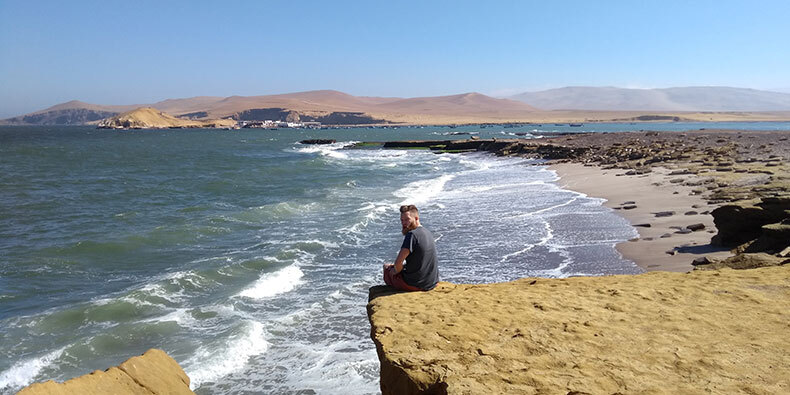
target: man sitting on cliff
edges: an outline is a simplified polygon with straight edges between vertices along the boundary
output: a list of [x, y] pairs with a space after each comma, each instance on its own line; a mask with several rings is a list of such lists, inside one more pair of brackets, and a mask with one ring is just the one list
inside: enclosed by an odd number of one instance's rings
[[437, 256], [434, 239], [431, 233], [420, 224], [418, 208], [413, 205], [405, 205], [400, 207], [400, 217], [404, 239], [403, 243], [394, 264], [385, 264], [383, 270], [384, 282], [390, 286], [402, 291], [425, 291], [433, 289], [436, 285], [439, 279], [437, 264]]

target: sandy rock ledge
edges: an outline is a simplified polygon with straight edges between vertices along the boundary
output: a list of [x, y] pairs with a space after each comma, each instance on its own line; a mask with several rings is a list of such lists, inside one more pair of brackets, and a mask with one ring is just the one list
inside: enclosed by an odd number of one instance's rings
[[562, 279], [527, 278], [508, 283], [477, 285], [458, 285], [442, 282], [433, 291], [421, 293], [395, 293], [385, 286], [371, 287], [368, 308], [372, 335], [381, 364], [381, 390], [383, 394], [481, 394], [486, 393], [561, 394], [602, 394], [606, 393], [689, 394], [732, 393], [774, 394], [790, 392], [790, 265], [746, 270], [727, 269], [684, 273], [657, 272], [628, 276], [582, 277]]
[[94, 395], [119, 394], [170, 394], [174, 395], [185, 394], [194, 394], [189, 387], [190, 380], [175, 360], [161, 350], [151, 348], [141, 356], [132, 357], [116, 367], [112, 367], [104, 371], [98, 371], [60, 383], [49, 381], [42, 383], [35, 383], [21, 390], [18, 395], [65, 395], [69, 394]]

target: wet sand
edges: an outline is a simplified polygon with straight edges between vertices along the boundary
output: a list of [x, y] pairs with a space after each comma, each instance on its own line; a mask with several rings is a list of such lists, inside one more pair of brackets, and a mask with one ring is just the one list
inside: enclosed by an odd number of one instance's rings
[[[693, 194], [692, 187], [669, 182], [678, 176], [669, 176], [670, 169], [655, 167], [651, 173], [640, 175], [624, 175], [626, 171], [622, 169], [603, 169], [597, 166], [586, 166], [576, 163], [561, 163], [549, 166], [561, 177], [557, 183], [561, 186], [587, 195], [606, 199], [604, 206], [609, 207], [635, 225], [649, 224], [651, 227], [635, 226], [640, 238], [618, 244], [617, 249], [626, 259], [630, 259], [646, 271], [654, 270], [685, 272], [693, 268], [691, 263], [694, 259], [705, 256], [723, 259], [732, 255], [726, 248], [711, 246], [709, 241], [715, 232], [712, 215], [704, 214], [715, 208], [698, 195]], [[705, 229], [686, 233], [677, 233], [688, 226], [702, 223]], [[675, 214], [656, 217], [657, 213], [670, 211]]]

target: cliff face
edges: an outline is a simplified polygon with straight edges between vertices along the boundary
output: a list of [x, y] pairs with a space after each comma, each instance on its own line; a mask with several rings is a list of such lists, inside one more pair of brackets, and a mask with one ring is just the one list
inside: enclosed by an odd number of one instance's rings
[[194, 394], [189, 388], [190, 380], [178, 364], [162, 350], [152, 349], [140, 356], [133, 357], [116, 367], [112, 367], [104, 371], [98, 371], [60, 383], [49, 381], [42, 383], [35, 383], [21, 390], [18, 394], [23, 395], [44, 395], [73, 394], [94, 395], [117, 394]]
[[368, 308], [372, 335], [381, 363], [381, 389], [383, 394], [572, 393], [790, 393], [790, 366], [787, 362], [790, 340], [786, 335], [790, 321], [790, 265], [749, 270], [694, 271], [688, 274], [661, 272], [632, 276], [585, 277], [562, 279], [523, 279], [509, 283], [478, 285], [455, 285], [441, 282], [433, 291], [422, 293], [392, 293], [387, 286], [371, 287]]
[[236, 125], [235, 121], [229, 119], [207, 120], [200, 120], [202, 121], [180, 119], [150, 107], [143, 107], [108, 118], [104, 119], [97, 124], [99, 128], [121, 129], [130, 128], [190, 128], [213, 127], [231, 127]]

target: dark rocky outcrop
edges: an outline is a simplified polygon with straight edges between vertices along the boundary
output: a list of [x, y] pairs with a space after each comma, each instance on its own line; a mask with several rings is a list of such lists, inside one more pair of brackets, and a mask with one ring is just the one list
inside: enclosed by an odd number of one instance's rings
[[205, 111], [197, 111], [199, 112], [194, 112], [183, 114], [176, 116], [179, 118], [189, 119], [193, 119], [204, 118], [208, 116], [208, 113]]
[[786, 265], [790, 262], [790, 258], [784, 258], [765, 253], [742, 253], [723, 260], [710, 260], [704, 257], [704, 260], [692, 262], [695, 267], [694, 270], [717, 270], [725, 268], [740, 270]]
[[749, 252], [767, 251], [771, 250], [780, 251], [790, 244], [790, 239], [788, 235], [790, 231], [790, 226], [781, 222], [790, 220], [790, 196], [764, 198], [758, 203], [754, 205], [743, 204], [730, 204], [719, 207], [711, 212], [718, 232], [712, 239], [713, 244], [731, 247], [741, 246], [745, 243], [751, 243], [743, 249]]
[[374, 118], [362, 112], [343, 112], [313, 113], [299, 112], [282, 108], [261, 108], [245, 110], [238, 113], [231, 117], [239, 121], [263, 121], [268, 120], [282, 122], [318, 122], [328, 125], [357, 125], [380, 124], [386, 124], [391, 122], [381, 119]]
[[575, 159], [587, 152], [588, 148], [571, 147], [535, 142], [530, 140], [512, 139], [471, 139], [467, 140], [414, 140], [385, 142], [383, 148], [427, 148], [432, 150], [456, 152], [465, 151], [482, 151], [491, 152], [501, 156], [513, 155], [546, 159]]
[[262, 121], [266, 120], [279, 121], [285, 121], [290, 112], [282, 108], [262, 108], [260, 109], [250, 109], [237, 113], [233, 118], [239, 121]]
[[323, 145], [336, 143], [337, 141], [333, 139], [308, 139], [304, 140], [301, 140], [300, 143], [303, 144]]

